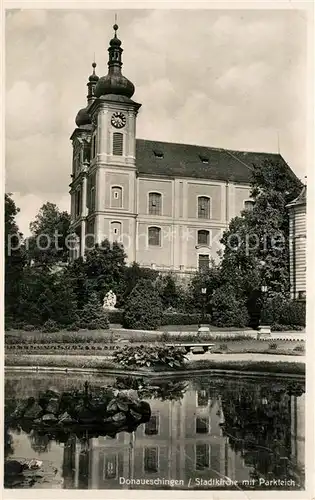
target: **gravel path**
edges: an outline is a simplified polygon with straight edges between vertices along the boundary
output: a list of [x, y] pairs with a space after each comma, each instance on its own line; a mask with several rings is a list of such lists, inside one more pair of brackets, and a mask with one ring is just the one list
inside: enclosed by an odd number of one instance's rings
[[294, 362], [305, 363], [305, 356], [299, 355], [300, 356], [290, 355], [264, 354], [262, 353], [238, 353], [224, 354], [207, 353], [203, 354], [188, 354], [186, 359], [193, 361], [202, 360], [225, 361], [258, 361], [281, 362]]

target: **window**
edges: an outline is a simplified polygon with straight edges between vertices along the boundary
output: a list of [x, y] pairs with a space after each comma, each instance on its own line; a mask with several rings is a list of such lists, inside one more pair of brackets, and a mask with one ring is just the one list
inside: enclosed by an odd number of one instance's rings
[[209, 417], [196, 417], [196, 433], [199, 434], [205, 434], [209, 433]]
[[115, 455], [106, 455], [104, 458], [103, 479], [115, 479], [117, 475], [117, 456]]
[[209, 162], [209, 158], [206, 156], [202, 154], [198, 156], [201, 158], [199, 159], [203, 162], [201, 163], [208, 164]]
[[199, 230], [198, 233], [198, 245], [209, 245], [209, 231], [205, 230]]
[[75, 214], [77, 217], [81, 215], [81, 189], [78, 189], [75, 194]]
[[149, 214], [152, 215], [161, 215], [161, 198], [162, 198], [160, 193], [149, 193]]
[[122, 208], [122, 188], [118, 186], [113, 186], [111, 189], [111, 207], [116, 208]]
[[210, 451], [209, 446], [210, 445], [201, 443], [196, 445], [196, 470], [202, 470], [210, 467]]
[[144, 452], [144, 471], [146, 472], [153, 473], [158, 472], [158, 448], [156, 447], [145, 447]]
[[252, 200], [245, 200], [244, 203], [244, 209], [250, 211], [252, 211], [254, 206], [254, 201]]
[[197, 406], [200, 407], [204, 407], [208, 406], [209, 398], [207, 392], [208, 391], [202, 390], [198, 391], [197, 392]]
[[96, 137], [95, 133], [92, 137], [91, 147], [92, 153], [92, 158], [95, 158], [96, 154]]
[[113, 155], [120, 156], [124, 155], [123, 154], [123, 134], [121, 133], [116, 132], [114, 133], [113, 134]]
[[90, 196], [90, 210], [93, 211], [95, 210], [95, 187], [93, 186], [91, 187]]
[[154, 153], [155, 157], [158, 158], [163, 159], [164, 157], [164, 155], [162, 151], [159, 151], [155, 150]]
[[121, 235], [121, 223], [117, 221], [113, 222], [111, 222], [111, 232], [112, 240], [114, 241], [118, 241]]
[[160, 246], [161, 244], [161, 229], [156, 227], [150, 227], [148, 230], [148, 240], [149, 246]]
[[211, 218], [210, 217], [210, 198], [204, 196], [200, 196], [199, 198], [198, 196], [198, 218], [207, 219]]
[[145, 425], [145, 430], [144, 428], [145, 435], [156, 435], [158, 434], [159, 422], [159, 415], [152, 415], [149, 421]]
[[209, 264], [210, 262], [209, 255], [206, 255], [200, 254], [198, 263], [199, 271], [205, 271], [209, 269]]

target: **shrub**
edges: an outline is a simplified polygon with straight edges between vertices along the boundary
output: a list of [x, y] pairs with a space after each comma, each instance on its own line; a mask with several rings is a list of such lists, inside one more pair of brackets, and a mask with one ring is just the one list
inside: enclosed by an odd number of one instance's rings
[[228, 349], [228, 348], [227, 344], [220, 344], [219, 346], [219, 350], [222, 351], [227, 351]]
[[59, 327], [57, 323], [53, 320], [50, 319], [46, 321], [43, 326], [42, 331], [46, 333], [53, 333], [59, 331], [60, 328]]
[[96, 329], [109, 329], [109, 324], [108, 317], [101, 304], [98, 296], [96, 293], [92, 293], [89, 298], [88, 302], [85, 305], [80, 313], [80, 318], [77, 326], [81, 328]]
[[287, 325], [296, 325], [300, 326], [305, 327], [306, 321], [306, 306], [305, 302], [293, 301], [287, 301], [282, 307], [279, 316], [279, 323]]
[[67, 326], [66, 330], [70, 332], [80, 331], [79, 330], [79, 328], [78, 323], [74, 323], [72, 324]]
[[274, 350], [277, 349], [278, 345], [278, 344], [274, 342], [270, 342], [272, 343], [269, 343], [268, 347], [270, 350]]
[[115, 363], [119, 363], [121, 366], [130, 367], [159, 368], [163, 367], [172, 368], [181, 368], [183, 365], [186, 358], [184, 349], [170, 346], [147, 346], [141, 345], [139, 346], [126, 346], [115, 351], [113, 357]]
[[37, 328], [33, 325], [31, 325], [25, 324], [23, 328], [24, 331], [33, 331]]
[[295, 329], [295, 326], [305, 327], [306, 321], [306, 309], [305, 302], [301, 302], [288, 300], [280, 294], [274, 296], [267, 299], [263, 308], [261, 321], [273, 325], [282, 325], [280, 329], [284, 330]]
[[111, 310], [107, 312], [110, 325], [111, 324], [122, 324], [123, 320], [123, 310], [118, 310], [118, 309], [116, 310]]
[[212, 299], [212, 320], [213, 324], [219, 327], [228, 327], [232, 326], [237, 327], [245, 327], [249, 321], [249, 315], [244, 301], [236, 298], [234, 291], [231, 285], [225, 285], [214, 291]]
[[298, 352], [303, 352], [304, 354], [305, 350], [305, 346], [303, 345], [296, 345], [298, 346], [294, 347], [293, 351]]
[[280, 324], [276, 323], [271, 325], [271, 331], [300, 331], [304, 330], [304, 327], [299, 325], [288, 325]]
[[[193, 313], [189, 314], [181, 313], [172, 313], [164, 312], [162, 318], [162, 325], [196, 325], [200, 323], [201, 319], [201, 313]], [[210, 324], [211, 322], [211, 315], [205, 313], [205, 323]]]
[[159, 296], [152, 283], [148, 280], [140, 280], [126, 300], [123, 318], [123, 327], [130, 329], [155, 330], [161, 325], [162, 317], [162, 304]]

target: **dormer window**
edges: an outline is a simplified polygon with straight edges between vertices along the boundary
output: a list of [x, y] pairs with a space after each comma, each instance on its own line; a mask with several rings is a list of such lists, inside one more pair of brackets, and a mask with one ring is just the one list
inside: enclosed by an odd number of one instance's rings
[[156, 150], [155, 149], [154, 154], [156, 158], [160, 158], [160, 159], [164, 158], [164, 153], [162, 151], [158, 151]]
[[202, 162], [202, 163], [207, 164], [209, 163], [209, 158], [207, 156], [203, 155], [199, 155], [200, 159]]

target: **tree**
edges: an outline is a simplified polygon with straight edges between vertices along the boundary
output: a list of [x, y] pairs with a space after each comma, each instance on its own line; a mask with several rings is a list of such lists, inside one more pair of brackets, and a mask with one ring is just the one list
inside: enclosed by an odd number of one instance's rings
[[117, 303], [119, 307], [123, 307], [125, 302], [127, 298], [130, 294], [139, 281], [143, 279], [147, 279], [153, 283], [155, 282], [158, 276], [158, 271], [148, 268], [140, 267], [138, 263], [134, 262], [129, 266], [124, 267], [124, 276], [122, 285], [118, 299]]
[[153, 284], [148, 280], [140, 280], [127, 299], [125, 305], [123, 317], [123, 327], [131, 329], [154, 330], [158, 328], [161, 324], [162, 318], [162, 303], [159, 295]]
[[76, 298], [71, 285], [71, 282], [64, 271], [52, 272], [49, 266], [37, 265], [24, 268], [20, 299], [18, 306], [18, 317], [29, 324], [38, 325], [43, 325], [47, 320], [52, 320], [61, 325], [65, 326], [74, 323], [77, 319], [77, 309]]
[[[302, 185], [282, 159], [278, 161], [267, 160], [261, 165], [254, 165], [252, 170], [251, 195], [253, 206], [251, 210], [244, 210], [240, 217], [236, 217], [230, 222], [228, 230], [224, 234], [221, 242], [224, 246], [223, 258], [221, 265], [221, 275], [222, 283], [228, 283], [233, 287], [237, 298], [244, 298], [247, 302], [252, 318], [257, 316], [257, 308], [261, 307], [260, 290], [262, 282], [267, 285], [269, 295], [276, 293], [288, 297], [289, 289], [289, 220], [286, 205], [298, 195], [302, 187]], [[264, 267], [260, 264], [264, 262]]]
[[92, 250], [87, 251], [85, 263], [86, 283], [86, 289], [88, 294], [95, 292], [98, 294], [101, 301], [103, 300], [107, 292], [111, 290], [116, 294], [122, 294], [123, 290], [124, 276], [126, 264], [125, 263], [126, 254], [122, 245], [116, 242], [111, 243], [106, 238], [100, 245], [96, 244]]
[[24, 267], [26, 262], [25, 251], [22, 233], [20, 233], [15, 220], [16, 216], [19, 212], [19, 208], [17, 208], [11, 194], [5, 194], [5, 310], [7, 315], [16, 315], [20, 293], [21, 281]]
[[236, 297], [233, 287], [230, 285], [226, 284], [214, 291], [211, 302], [212, 308], [212, 320], [213, 324], [219, 327], [243, 327], [247, 326], [249, 319], [245, 301]]
[[30, 261], [34, 261], [39, 263], [52, 264], [63, 262], [67, 262], [69, 257], [69, 244], [67, 239], [70, 235], [70, 227], [71, 219], [68, 212], [59, 210], [56, 204], [46, 202], [41, 208], [34, 221], [30, 223], [30, 229], [33, 235], [27, 240], [28, 256]]
[[[212, 314], [212, 308], [211, 301], [213, 293], [221, 284], [221, 268], [212, 260], [208, 270], [196, 273], [192, 278], [188, 286], [186, 293], [186, 310], [193, 312], [201, 312], [203, 301], [205, 301], [205, 312]], [[207, 288], [205, 298], [202, 293], [202, 288]]]
[[81, 328], [96, 329], [109, 329], [109, 323], [108, 318], [106, 313], [103, 309], [98, 296], [96, 293], [92, 293], [89, 298], [88, 302], [84, 306], [81, 312], [80, 326]]
[[157, 286], [162, 302], [164, 310], [171, 309], [179, 310], [183, 306], [185, 293], [181, 284], [177, 282], [176, 278], [172, 272], [167, 274], [161, 275], [157, 282]]

